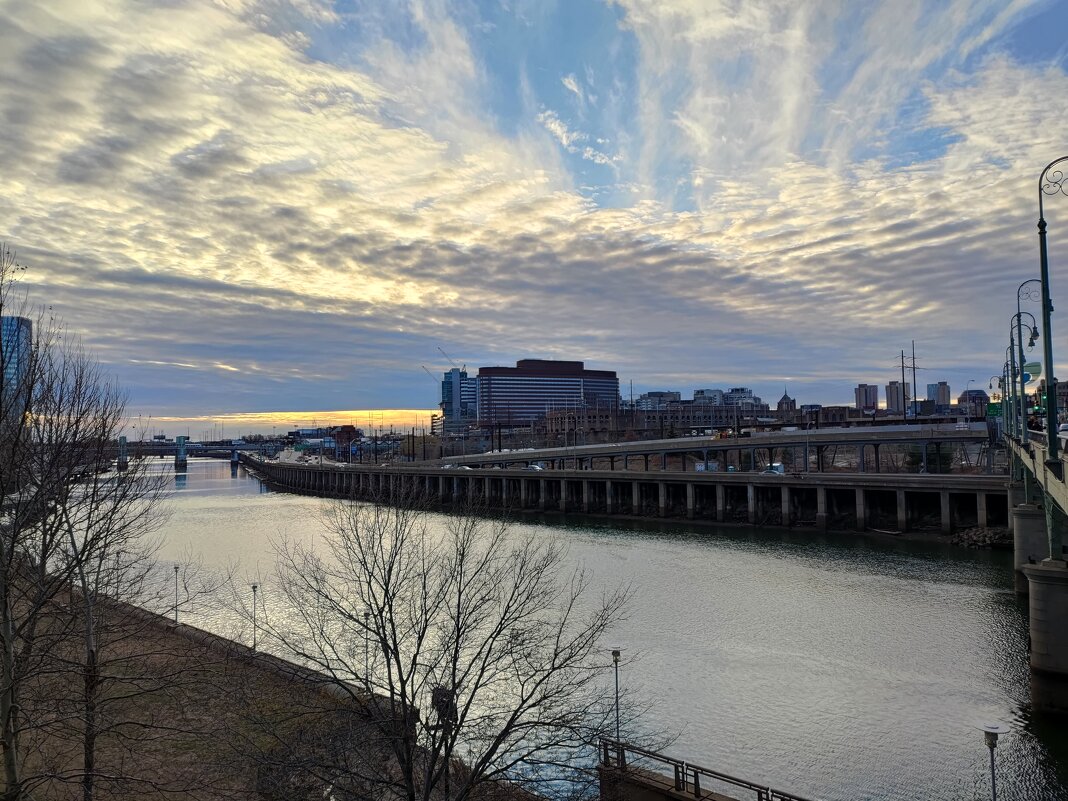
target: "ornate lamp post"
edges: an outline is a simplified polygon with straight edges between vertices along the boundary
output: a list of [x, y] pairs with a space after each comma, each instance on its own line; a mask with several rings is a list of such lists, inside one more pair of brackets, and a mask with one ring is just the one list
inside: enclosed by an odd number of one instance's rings
[[[1019, 357], [1020, 381], [1020, 392], [1021, 402], [1026, 396], [1026, 383], [1023, 377], [1023, 366], [1024, 362], [1023, 341], [1021, 327], [1021, 317], [1024, 312], [1020, 309], [1020, 303], [1024, 299], [1040, 302], [1042, 297], [1042, 282], [1038, 279], [1030, 279], [1023, 282], [1018, 286], [1017, 297], [1016, 335]], [[1026, 416], [1026, 404], [1022, 402], [1020, 411], [1021, 417], [1021, 437], [1027, 437]], [[1033, 315], [1030, 314], [1033, 324], [1030, 334], [1029, 347], [1033, 347], [1035, 340], [1039, 338], [1037, 324]], [[1047, 375], [1047, 383], [1049, 379], [1048, 365], [1046, 365]], [[1028, 287], [1027, 291], [1023, 290]]]
[[[1022, 318], [1025, 315], [1031, 318], [1032, 323], [1028, 331], [1029, 338], [1027, 348], [1031, 349], [1040, 335], [1037, 326], [1037, 322], [1032, 314], [1026, 311], [1018, 311], [1010, 322], [1010, 348], [1013, 344], [1017, 349], [1013, 354], [1014, 370], [1018, 369], [1020, 393], [1021, 399], [1026, 396], [1025, 358], [1023, 341]], [[1021, 403], [1020, 415], [1021, 423], [1021, 436], [1026, 436], [1026, 410]], [[1014, 322], [1015, 330], [1011, 327]], [[1018, 352], [1018, 359], [1015, 357]]]
[[[1040, 278], [1042, 290], [1042, 310], [1045, 336], [1043, 344], [1043, 366], [1045, 371], [1047, 448], [1046, 467], [1063, 481], [1063, 471], [1059, 456], [1059, 450], [1056, 384], [1053, 372], [1051, 317], [1053, 309], [1050, 295], [1046, 223], [1044, 218], [1043, 199], [1046, 195], [1062, 194], [1068, 196], [1068, 185], [1064, 171], [1056, 166], [1068, 160], [1068, 156], [1062, 156], [1048, 164], [1043, 170], [1039, 179], [1039, 214], [1038, 227], [1040, 246]], [[1057, 550], [1052, 558], [1060, 558], [1060, 535], [1051, 531], [1051, 548], [1055, 537]]]
[[1005, 385], [1003, 379], [1003, 375], [994, 375], [989, 378], [988, 388], [992, 393], [995, 388], [996, 381], [996, 387], [999, 392], [997, 397], [1001, 404], [1001, 417], [1003, 427], [1005, 422], [1006, 400], [1004, 393], [1004, 389]]

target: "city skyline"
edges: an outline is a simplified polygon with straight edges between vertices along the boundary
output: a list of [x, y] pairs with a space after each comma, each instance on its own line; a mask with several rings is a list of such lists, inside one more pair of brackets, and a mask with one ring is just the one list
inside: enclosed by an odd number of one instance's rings
[[[439, 348], [458, 362], [507, 365], [521, 358], [580, 360], [635, 382], [635, 392], [740, 385], [776, 399], [784, 383], [799, 402], [847, 405], [857, 382], [886, 386], [904, 344], [916, 340], [921, 387], [933, 380], [982, 387], [999, 368], [1017, 283], [1037, 275], [1036, 183], [1040, 167], [1061, 153], [1059, 98], [1068, 90], [1063, 37], [1068, 9], [1054, 2], [824, 3], [814, 6], [656, 2], [334, 4], [315, 2], [72, 3], [8, 2], [0, 13], [0, 110], [8, 121], [0, 155], [7, 186], [1, 235], [29, 268], [22, 280], [34, 303], [52, 308], [130, 392], [130, 413], [202, 431], [202, 421], [238, 415], [307, 419], [351, 409], [434, 409], [439, 393], [421, 369], [448, 370]], [[1047, 207], [1055, 297], [1068, 235], [1068, 204]], [[1054, 354], [1066, 353], [1068, 330], [1054, 315]]]

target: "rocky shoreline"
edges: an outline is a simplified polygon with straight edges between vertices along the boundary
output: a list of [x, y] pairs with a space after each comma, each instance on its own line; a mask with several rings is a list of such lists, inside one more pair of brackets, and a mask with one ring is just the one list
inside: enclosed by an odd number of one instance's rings
[[952, 544], [964, 547], [978, 549], [993, 549], [1012, 548], [1014, 540], [1006, 527], [972, 527], [953, 532], [950, 540]]

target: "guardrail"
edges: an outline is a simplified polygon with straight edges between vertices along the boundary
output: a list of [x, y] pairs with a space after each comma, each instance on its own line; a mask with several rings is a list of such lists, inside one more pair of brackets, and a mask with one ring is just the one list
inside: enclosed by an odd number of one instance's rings
[[699, 766], [633, 745], [613, 740], [601, 740], [601, 765], [607, 767], [615, 767], [624, 772], [628, 770], [628, 754], [669, 767], [673, 774], [674, 790], [681, 793], [689, 793], [698, 799], [702, 798], [702, 778], [713, 780], [734, 787], [754, 792], [756, 801], [809, 801], [809, 799], [762, 785], [717, 771]]

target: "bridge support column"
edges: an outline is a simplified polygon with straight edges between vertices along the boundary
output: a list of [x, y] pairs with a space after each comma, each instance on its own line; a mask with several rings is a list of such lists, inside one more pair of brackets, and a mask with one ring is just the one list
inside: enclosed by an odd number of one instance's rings
[[1065, 561], [1046, 559], [1037, 565], [1024, 565], [1023, 570], [1029, 582], [1031, 697], [1033, 707], [1041, 711], [1068, 714], [1068, 639], [1063, 636], [1064, 621], [1068, 618], [1068, 569]]
[[941, 520], [941, 532], [948, 535], [952, 533], [953, 524], [952, 517], [952, 512], [950, 500], [950, 493], [946, 490], [942, 490], [940, 494]]
[[582, 505], [583, 513], [589, 513], [590, 509], [590, 481], [585, 479], [582, 482]]
[[1014, 533], [1015, 524], [1012, 512], [1016, 506], [1024, 501], [1022, 494], [1022, 483], [1010, 480], [1006, 485], [1006, 491], [1008, 515], [1008, 530], [1010, 534]]
[[748, 521], [751, 525], [756, 523], [756, 487], [752, 484], [747, 484], [747, 509]]
[[695, 515], [695, 488], [693, 482], [686, 482], [686, 513], [687, 519], [693, 519]]
[[987, 497], [985, 492], [979, 491], [976, 494], [977, 526], [985, 529], [988, 525]]
[[781, 525], [786, 526], [792, 525], [791, 504], [791, 496], [790, 487], [785, 485], [781, 487]]
[[880, 459], [880, 444], [873, 444], [874, 452], [874, 460], [875, 472], [877, 473], [881, 472]]
[[725, 485], [721, 484], [716, 484], [716, 518], [717, 522], [724, 522], [726, 509]]
[[605, 486], [605, 494], [606, 514], [610, 515], [614, 513], [614, 489], [612, 480], [610, 478], [604, 482]]
[[641, 499], [640, 486], [639, 482], [635, 481], [632, 484], [632, 491], [631, 495], [632, 499], [631, 504], [631, 508], [632, 514], [638, 515], [641, 514]]
[[460, 479], [457, 477], [453, 477], [452, 482], [452, 502], [454, 505], [459, 503], [461, 495], [460, 484]]
[[817, 499], [817, 506], [816, 523], [818, 528], [823, 531], [826, 531], [828, 526], [827, 501], [827, 488], [819, 485], [816, 489]]
[[867, 526], [866, 499], [865, 489], [861, 488], [855, 488], [855, 495], [856, 529], [863, 532]]
[[1018, 505], [1011, 510], [1011, 518], [1014, 522], [1013, 528], [1014, 558], [1014, 579], [1015, 589], [1018, 594], [1029, 594], [1028, 582], [1023, 570], [1026, 565], [1038, 563], [1048, 556], [1048, 543], [1044, 511], [1038, 505], [1026, 503]]
[[665, 482], [661, 481], [658, 484], [658, 513], [660, 517], [665, 517], [667, 514], [667, 486]]
[[547, 507], [546, 493], [547, 491], [547, 481], [544, 479], [539, 479], [539, 510], [544, 511]]
[[511, 497], [510, 478], [502, 477], [501, 482], [501, 505], [506, 508], [510, 507]]
[[857, 454], [858, 472], [866, 472], [865, 457], [865, 450], [864, 445], [857, 445]]
[[906, 494], [904, 490], [896, 490], [897, 523], [898, 529], [902, 533], [907, 531], [908, 525], [908, 512]]
[[559, 511], [562, 513], [566, 513], [567, 509], [567, 503], [568, 487], [566, 478], [562, 478], [558, 480], [559, 496]]

